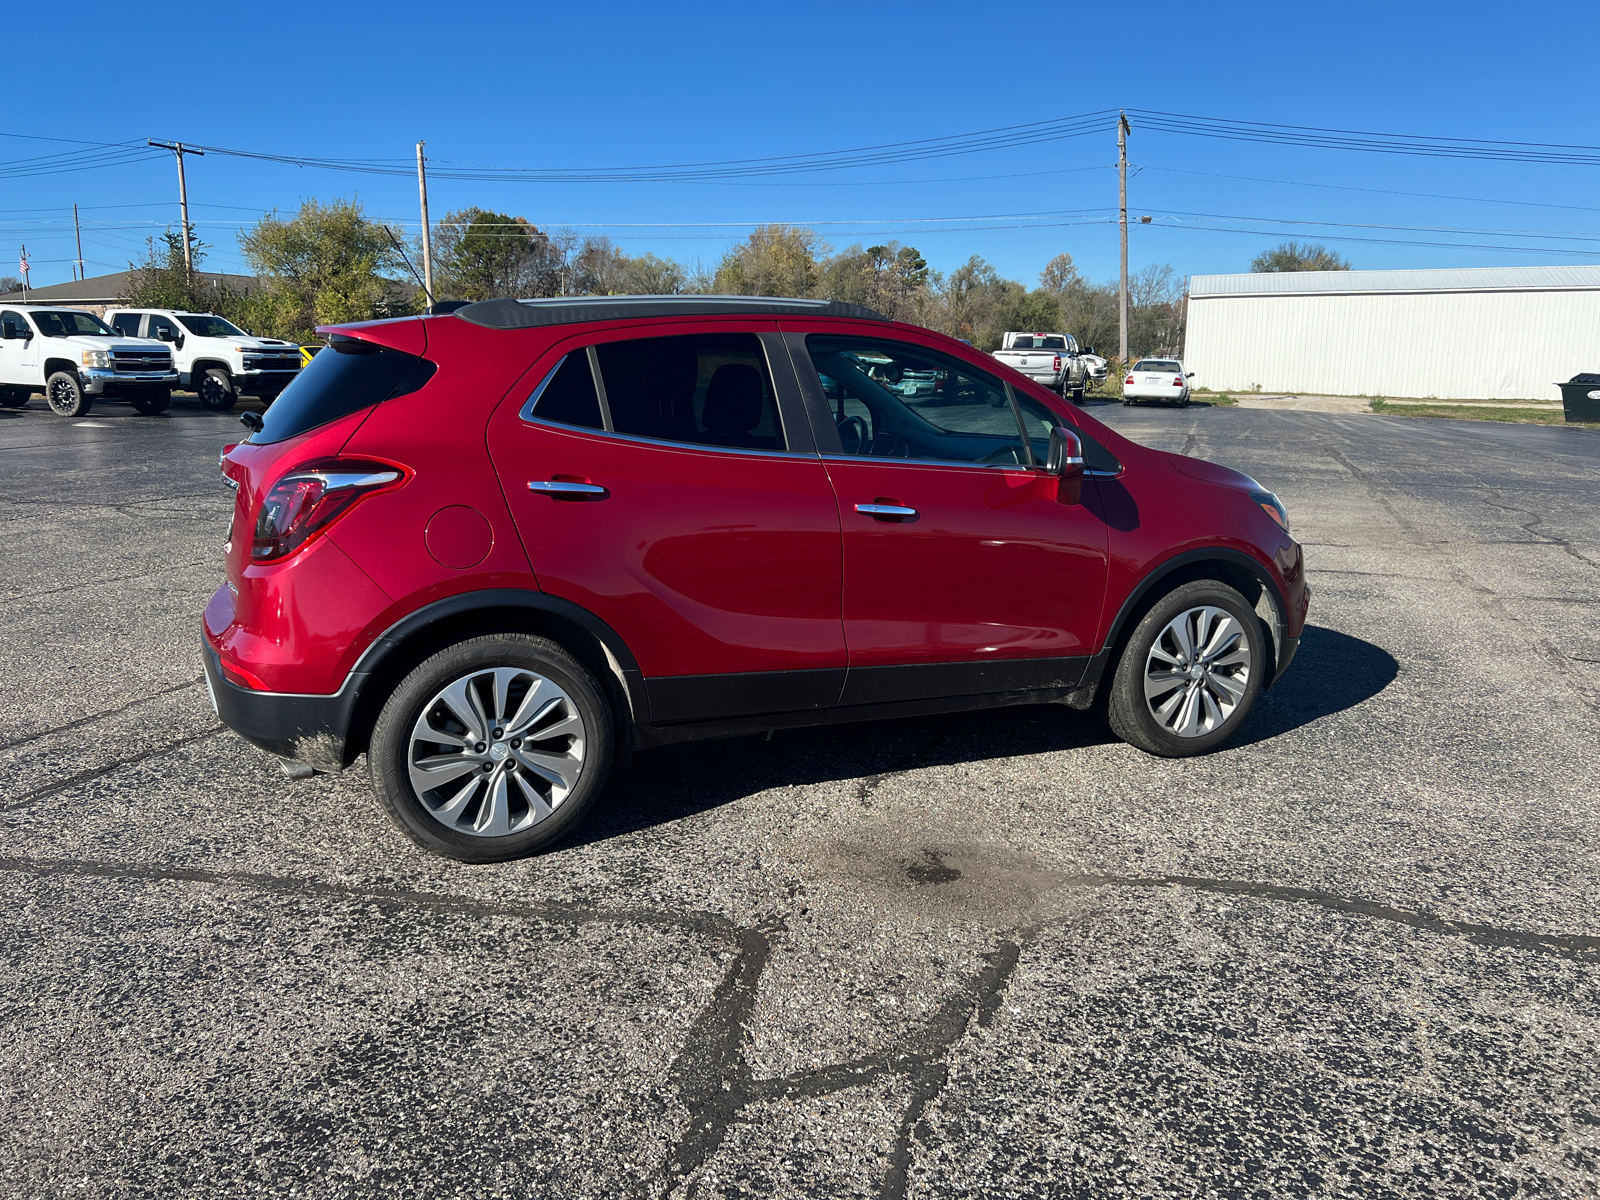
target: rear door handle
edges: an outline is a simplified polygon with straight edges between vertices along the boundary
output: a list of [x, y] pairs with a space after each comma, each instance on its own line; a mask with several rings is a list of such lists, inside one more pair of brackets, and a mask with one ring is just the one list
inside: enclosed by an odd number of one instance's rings
[[566, 497], [588, 499], [604, 499], [610, 494], [605, 487], [589, 483], [564, 480], [546, 480], [542, 481], [530, 481], [527, 485], [529, 490], [538, 493], [550, 495], [557, 498]]
[[905, 518], [918, 516], [918, 510], [907, 506], [877, 503], [859, 503], [854, 506], [856, 512], [877, 517], [886, 517]]

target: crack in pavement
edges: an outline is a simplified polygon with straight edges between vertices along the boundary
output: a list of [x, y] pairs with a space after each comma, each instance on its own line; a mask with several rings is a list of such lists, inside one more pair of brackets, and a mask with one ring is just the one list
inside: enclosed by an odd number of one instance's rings
[[0, 856], [0, 872], [24, 873], [42, 877], [61, 876], [152, 882], [179, 882], [248, 887], [273, 895], [321, 899], [338, 899], [469, 916], [526, 918], [573, 923], [625, 923], [686, 929], [720, 941], [736, 943], [738, 935], [733, 922], [718, 914], [695, 912], [673, 913], [641, 908], [608, 908], [565, 902], [502, 902], [401, 888], [375, 887], [264, 873], [108, 861]]
[[113, 583], [159, 576], [171, 576], [177, 572], [204, 567], [215, 567], [220, 560], [219, 556], [186, 563], [170, 564], [158, 569], [98, 579], [93, 579], [33, 592], [19, 592], [0, 595], [0, 604], [8, 604]]
[[11, 741], [0, 743], [0, 752], [59, 733], [80, 727], [111, 716], [118, 715], [154, 699], [199, 686], [205, 682], [203, 676], [158, 691], [130, 701], [120, 706], [68, 722], [62, 725], [19, 737]]
[[155, 747], [132, 756], [78, 772], [58, 782], [27, 792], [0, 805], [0, 813], [20, 810], [73, 787], [111, 773], [123, 767], [136, 765], [159, 755], [230, 732], [224, 725], [217, 724], [202, 732]]

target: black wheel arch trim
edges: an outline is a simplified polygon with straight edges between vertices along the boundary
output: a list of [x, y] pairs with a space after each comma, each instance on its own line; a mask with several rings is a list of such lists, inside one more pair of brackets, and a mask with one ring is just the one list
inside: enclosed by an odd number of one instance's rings
[[1286, 637], [1288, 610], [1286, 600], [1270, 572], [1262, 562], [1249, 554], [1231, 547], [1204, 547], [1183, 552], [1162, 561], [1148, 571], [1124, 601], [1109, 628], [1101, 649], [1089, 662], [1080, 689], [1093, 689], [1111, 663], [1112, 656], [1122, 639], [1131, 616], [1142, 608], [1144, 602], [1162, 581], [1185, 569], [1202, 563], [1222, 561], [1246, 570], [1259, 581], [1273, 608], [1272, 635], [1275, 667], [1263, 690], [1269, 689], [1287, 667], [1299, 640]]

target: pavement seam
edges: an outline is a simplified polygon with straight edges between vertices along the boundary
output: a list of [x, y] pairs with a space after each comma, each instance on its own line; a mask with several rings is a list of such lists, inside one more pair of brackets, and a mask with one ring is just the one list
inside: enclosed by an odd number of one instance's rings
[[163, 866], [156, 864], [0, 856], [0, 871], [46, 876], [59, 875], [117, 880], [197, 883], [216, 886], [242, 886], [277, 895], [325, 899], [333, 898], [472, 916], [532, 919], [579, 924], [598, 923], [631, 923], [685, 929], [723, 941], [735, 941], [738, 935], [731, 921], [715, 913], [674, 913], [634, 908], [607, 909], [598, 906], [561, 902], [503, 902], [404, 889], [349, 885], [298, 877], [251, 872]]
[[111, 773], [121, 768], [136, 765], [156, 756], [229, 732], [224, 726], [217, 724], [202, 732], [155, 747], [135, 755], [82, 771], [57, 782], [23, 794], [0, 805], [0, 812], [9, 812], [22, 809], [81, 784]]
[[181, 571], [216, 565], [218, 558], [214, 556], [188, 563], [170, 564], [158, 569], [99, 579], [87, 580], [72, 584], [33, 592], [19, 592], [0, 595], [0, 604], [14, 603], [81, 589], [155, 576], [169, 576]]
[[186, 682], [169, 687], [128, 702], [118, 707], [78, 719], [59, 726], [24, 736], [8, 742], [0, 743], [0, 752], [88, 724], [111, 716], [118, 715], [152, 700], [201, 685], [204, 681], [204, 677], [197, 677]]

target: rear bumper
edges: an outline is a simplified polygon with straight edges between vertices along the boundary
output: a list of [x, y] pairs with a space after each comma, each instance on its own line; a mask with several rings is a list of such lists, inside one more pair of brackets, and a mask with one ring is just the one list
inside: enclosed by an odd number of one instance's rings
[[219, 720], [250, 743], [275, 755], [299, 761], [324, 771], [341, 771], [345, 765], [345, 746], [356, 698], [357, 680], [352, 675], [338, 694], [324, 695], [263, 692], [235, 685], [222, 675], [219, 656], [202, 635], [202, 651], [208, 687]]

